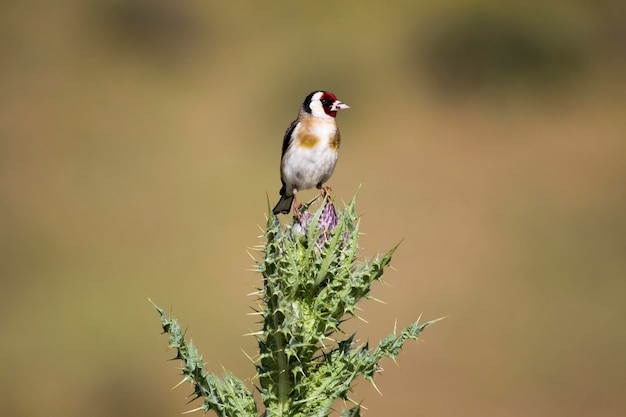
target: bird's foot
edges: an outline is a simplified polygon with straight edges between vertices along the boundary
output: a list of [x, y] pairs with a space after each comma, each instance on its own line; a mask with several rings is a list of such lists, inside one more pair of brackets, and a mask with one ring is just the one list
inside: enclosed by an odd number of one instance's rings
[[304, 207], [302, 204], [296, 204], [295, 206], [294, 204], [293, 214], [295, 218], [300, 223], [303, 217], [303, 211], [302, 211]]
[[329, 195], [331, 194], [332, 190], [330, 186], [326, 185], [327, 186], [321, 186], [319, 187], [321, 194], [322, 198], [324, 198]]
[[294, 193], [293, 209], [293, 213], [295, 218], [299, 221], [301, 220], [302, 216], [302, 211], [301, 213], [302, 208], [302, 204], [300, 204], [298, 203], [296, 195]]

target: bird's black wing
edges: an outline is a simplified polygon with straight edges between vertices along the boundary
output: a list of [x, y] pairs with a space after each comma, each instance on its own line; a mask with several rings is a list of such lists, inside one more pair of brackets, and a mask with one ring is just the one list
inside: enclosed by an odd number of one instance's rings
[[295, 129], [297, 124], [298, 124], [298, 120], [296, 119], [290, 124], [285, 133], [283, 140], [281, 158], [281, 160], [287, 150], [291, 144], [292, 140], [292, 134]]

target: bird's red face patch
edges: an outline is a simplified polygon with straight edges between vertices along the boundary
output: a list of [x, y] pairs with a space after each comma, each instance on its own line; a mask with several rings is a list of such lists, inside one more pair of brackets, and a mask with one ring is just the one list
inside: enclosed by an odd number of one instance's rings
[[331, 93], [327, 92], [324, 92], [320, 99], [323, 108], [325, 112], [325, 113], [332, 117], [336, 117], [337, 111], [332, 111], [331, 108], [333, 104], [337, 99], [335, 95]]

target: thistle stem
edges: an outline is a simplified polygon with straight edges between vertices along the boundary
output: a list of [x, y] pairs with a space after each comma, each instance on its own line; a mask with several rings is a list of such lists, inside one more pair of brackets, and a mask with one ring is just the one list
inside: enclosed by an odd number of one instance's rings
[[[278, 393], [277, 416], [283, 416], [289, 410], [289, 395], [291, 391], [291, 387], [289, 381], [289, 374], [288, 359], [284, 351], [285, 345], [285, 337], [279, 332], [280, 324], [278, 321], [276, 313], [274, 314], [272, 319], [273, 329], [268, 329], [274, 340], [275, 350], [273, 350], [278, 369], [277, 370], [278, 383], [277, 388]], [[273, 305], [273, 301], [269, 303]]]

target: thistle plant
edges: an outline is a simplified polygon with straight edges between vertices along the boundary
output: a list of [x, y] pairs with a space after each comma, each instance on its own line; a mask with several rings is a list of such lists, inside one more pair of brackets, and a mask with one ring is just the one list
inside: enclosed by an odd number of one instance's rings
[[160, 315], [164, 332], [169, 334], [169, 348], [177, 351], [176, 358], [183, 362], [181, 383], [190, 382], [194, 390], [190, 400], [201, 399], [202, 403], [196, 410], [214, 410], [219, 417], [266, 416], [305, 417], [330, 415], [335, 400], [342, 399], [349, 407], [343, 410], [341, 416], [360, 416], [361, 405], [348, 396], [355, 379], [360, 376], [373, 384], [375, 375], [380, 371], [379, 362], [384, 358], [396, 359], [404, 343], [410, 339], [417, 340], [421, 331], [437, 320], [420, 324], [416, 321], [400, 331], [394, 330], [373, 349], [366, 344], [357, 344], [355, 334], [345, 335], [341, 327], [345, 321], [355, 317], [358, 301], [370, 298], [371, 284], [382, 279], [384, 268], [388, 266], [397, 246], [381, 256], [363, 260], [358, 258], [359, 217], [355, 213], [355, 197], [339, 214], [328, 193], [317, 210], [311, 211], [312, 201], [300, 207], [288, 225], [282, 226], [270, 210], [264, 237], [266, 242], [259, 249], [261, 256], [255, 267], [263, 278], [262, 287], [258, 288], [258, 308], [254, 310], [261, 318], [261, 330], [254, 334], [260, 352], [253, 360], [257, 371], [253, 381], [264, 407], [258, 407], [252, 392], [243, 382], [227, 372], [220, 377], [207, 373], [202, 358], [193, 344], [187, 340], [177, 321], [155, 305]]

